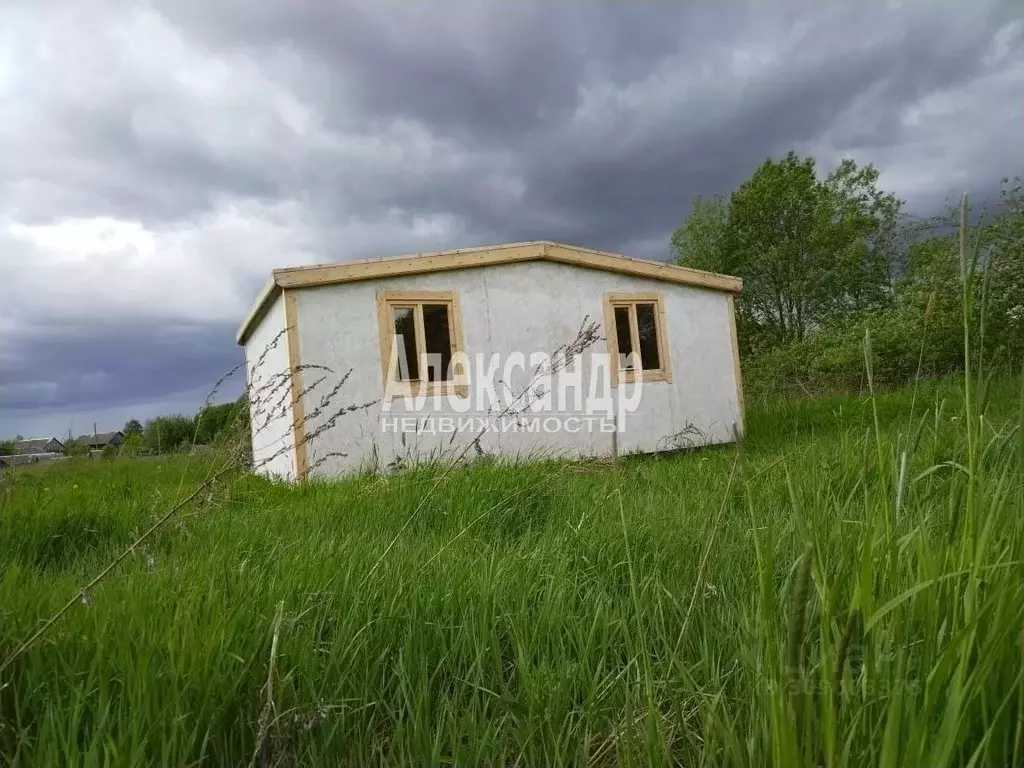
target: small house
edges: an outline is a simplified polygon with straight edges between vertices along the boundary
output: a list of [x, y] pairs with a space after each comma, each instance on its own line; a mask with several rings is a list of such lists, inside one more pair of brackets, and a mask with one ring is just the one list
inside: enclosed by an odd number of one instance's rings
[[80, 446], [84, 447], [92, 451], [100, 451], [104, 449], [108, 446], [112, 446], [116, 447], [121, 445], [124, 439], [123, 433], [119, 431], [99, 433], [77, 437], [75, 442]]
[[742, 282], [735, 277], [545, 241], [275, 270], [239, 329], [236, 341], [246, 349], [254, 465], [263, 474], [299, 479], [402, 466], [435, 459], [454, 460], [485, 454], [511, 458], [546, 456], [605, 456], [729, 442], [743, 431], [743, 407], [734, 302]]
[[54, 437], [48, 438], [36, 438], [17, 440], [13, 442], [13, 453], [21, 455], [50, 454], [59, 454], [64, 452], [64, 445], [61, 441]]

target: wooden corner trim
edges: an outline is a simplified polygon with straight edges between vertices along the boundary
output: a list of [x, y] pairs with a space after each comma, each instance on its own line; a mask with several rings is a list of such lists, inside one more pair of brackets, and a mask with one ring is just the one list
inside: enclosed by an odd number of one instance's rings
[[308, 474], [308, 448], [306, 432], [306, 421], [302, 393], [301, 359], [299, 343], [298, 312], [295, 293], [291, 291], [283, 291], [284, 303], [287, 347], [289, 363], [291, 405], [292, 409], [292, 436], [294, 441], [295, 461], [295, 471], [299, 481], [306, 481]]
[[236, 333], [236, 342], [240, 345], [244, 345], [250, 332], [258, 323], [272, 304], [276, 294], [279, 289], [273, 276], [263, 287], [254, 304], [244, 318]]
[[607, 353], [609, 357], [610, 373], [610, 381], [613, 388], [617, 387], [619, 383], [618, 350], [613, 304], [609, 298], [609, 294], [605, 294], [602, 301]]
[[736, 391], [741, 431], [745, 433], [745, 405], [738, 339], [735, 304], [735, 299], [734, 295], [728, 295], [728, 307], [731, 343], [733, 355], [734, 375], [736, 383]]

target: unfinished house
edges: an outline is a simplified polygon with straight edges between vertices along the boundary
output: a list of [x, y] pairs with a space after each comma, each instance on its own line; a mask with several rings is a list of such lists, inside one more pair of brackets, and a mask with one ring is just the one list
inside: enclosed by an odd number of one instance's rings
[[237, 340], [245, 348], [249, 377], [254, 465], [259, 472], [293, 480], [404, 466], [425, 460], [456, 460], [483, 454], [512, 458], [539, 456], [579, 457], [657, 451], [732, 441], [743, 430], [743, 402], [733, 300], [742, 287], [739, 278], [551, 242], [533, 242], [276, 270], [239, 329]]

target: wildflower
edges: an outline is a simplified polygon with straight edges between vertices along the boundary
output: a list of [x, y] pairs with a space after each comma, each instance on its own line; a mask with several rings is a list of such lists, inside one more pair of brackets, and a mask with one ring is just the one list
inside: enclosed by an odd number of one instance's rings
[[83, 605], [87, 606], [91, 606], [92, 602], [92, 598], [90, 593], [86, 590], [82, 590], [79, 596], [79, 600]]

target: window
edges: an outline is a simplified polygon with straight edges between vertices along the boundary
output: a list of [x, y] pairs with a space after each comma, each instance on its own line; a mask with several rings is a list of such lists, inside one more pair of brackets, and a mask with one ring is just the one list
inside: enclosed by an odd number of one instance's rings
[[671, 381], [670, 360], [666, 341], [663, 318], [664, 313], [661, 295], [657, 293], [610, 293], [605, 296], [605, 318], [608, 351], [612, 361], [611, 377], [613, 386], [621, 381], [627, 383], [639, 380], [648, 381]]
[[408, 292], [380, 291], [377, 296], [383, 370], [385, 385], [397, 394], [442, 394], [453, 391], [460, 394], [464, 387], [456, 387], [457, 372], [452, 360], [461, 347], [461, 331], [455, 294], [451, 292]]

